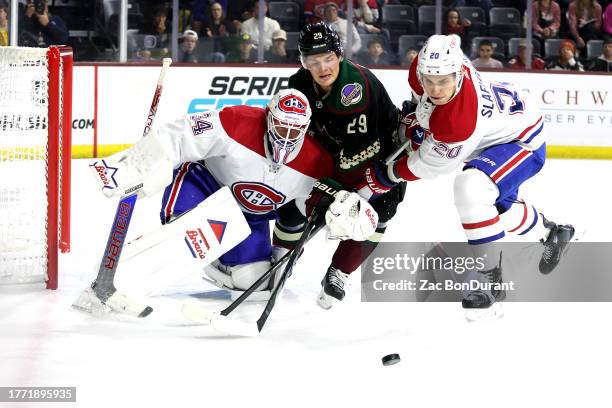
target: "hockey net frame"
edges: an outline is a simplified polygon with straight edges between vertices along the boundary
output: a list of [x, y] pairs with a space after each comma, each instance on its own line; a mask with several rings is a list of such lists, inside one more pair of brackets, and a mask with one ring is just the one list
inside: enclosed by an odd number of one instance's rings
[[[45, 152], [46, 184], [46, 267], [44, 272], [46, 272], [46, 289], [58, 289], [58, 270], [59, 252], [70, 252], [70, 199], [71, 195], [70, 182], [71, 178], [72, 112], [72, 83], [73, 55], [71, 47], [65, 46], [52, 46], [45, 51], [48, 78], [47, 89], [48, 104], [47, 121], [47, 143]], [[15, 49], [15, 53], [19, 52], [19, 47], [6, 47]], [[24, 271], [24, 277], [28, 277], [29, 271]], [[20, 283], [20, 280], [12, 281], [8, 283]]]

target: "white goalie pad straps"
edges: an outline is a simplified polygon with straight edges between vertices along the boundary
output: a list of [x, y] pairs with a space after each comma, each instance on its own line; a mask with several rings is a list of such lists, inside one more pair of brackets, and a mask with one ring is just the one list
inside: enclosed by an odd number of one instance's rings
[[356, 193], [355, 194], [341, 189], [338, 193], [335, 200], [328, 209], [325, 216], [327, 226], [329, 230], [330, 237], [342, 239], [351, 239], [357, 241], [364, 241], [374, 233], [377, 227], [378, 221], [378, 214], [366, 200], [362, 198]]

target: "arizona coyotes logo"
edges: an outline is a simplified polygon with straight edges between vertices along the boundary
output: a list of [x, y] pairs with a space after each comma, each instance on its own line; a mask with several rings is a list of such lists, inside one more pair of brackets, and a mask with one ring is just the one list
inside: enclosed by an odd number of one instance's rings
[[281, 111], [287, 113], [291, 113], [303, 116], [306, 116], [307, 107], [307, 103], [303, 100], [297, 96], [290, 94], [292, 95], [287, 95], [280, 99], [278, 106]]
[[285, 202], [286, 196], [264, 184], [252, 182], [236, 182], [231, 187], [232, 193], [239, 203], [249, 212], [258, 214], [262, 213], [266, 213], [274, 210]]

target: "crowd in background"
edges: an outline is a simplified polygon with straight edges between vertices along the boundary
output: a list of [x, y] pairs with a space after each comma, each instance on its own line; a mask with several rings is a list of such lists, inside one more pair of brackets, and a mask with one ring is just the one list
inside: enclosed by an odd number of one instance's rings
[[[352, 21], [347, 20], [347, 0], [323, 0], [265, 1], [264, 6], [263, 32], [260, 36], [259, 2], [251, 0], [180, 0], [178, 12], [179, 63], [249, 63], [262, 62], [258, 51], [263, 48], [263, 62], [277, 64], [298, 63], [297, 36], [300, 28], [306, 23], [324, 20], [338, 32], [352, 60], [367, 66], [409, 66], [426, 37], [434, 33], [434, 26], [426, 24], [427, 12], [436, 6], [435, 0], [352, 0]], [[526, 31], [526, 0], [443, 0], [442, 33], [460, 35], [465, 52], [476, 67], [526, 69], [528, 54], [532, 54], [531, 69], [612, 71], [612, 0], [534, 0], [531, 7], [533, 42], [529, 43], [523, 39]], [[117, 52], [118, 0], [21, 0], [19, 14], [19, 45], [44, 47], [53, 44], [68, 44], [74, 47], [77, 60], [113, 60]], [[159, 59], [171, 55], [172, 2], [153, 0], [130, 0], [128, 14], [128, 59], [133, 62]], [[0, 46], [8, 46], [9, 10], [6, 0], [0, 0]], [[500, 13], [506, 21], [498, 22]]]

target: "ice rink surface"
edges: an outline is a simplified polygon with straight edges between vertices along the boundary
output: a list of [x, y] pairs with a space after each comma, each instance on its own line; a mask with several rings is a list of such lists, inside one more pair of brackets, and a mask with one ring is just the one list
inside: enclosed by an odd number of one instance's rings
[[[214, 308], [229, 304], [225, 294], [194, 275], [150, 300], [156, 311], [143, 322], [115, 317], [96, 318], [69, 308], [79, 293], [95, 276], [94, 267], [101, 257], [117, 201], [105, 199], [97, 190], [84, 160], [73, 160], [72, 252], [61, 256], [60, 290], [46, 291], [30, 286], [0, 286], [0, 386], [77, 386], [77, 403], [13, 404], [19, 408], [30, 406], [123, 407], [505, 407], [609, 407], [612, 400], [610, 381], [612, 330], [610, 326], [611, 303], [506, 303], [504, 318], [468, 324], [458, 303], [361, 303], [358, 271], [351, 276], [352, 285], [344, 302], [325, 312], [314, 302], [335, 245], [318, 236], [310, 243], [287, 283], [284, 299], [278, 303], [261, 335], [255, 338], [229, 337], [206, 326], [192, 326], [179, 314], [179, 303], [192, 295]], [[609, 210], [612, 161], [548, 160], [541, 173], [524, 185], [521, 195], [553, 221], [575, 224], [581, 241], [611, 241], [612, 221]], [[464, 236], [452, 202], [452, 175], [433, 181], [411, 183], [398, 213], [386, 232], [385, 241], [464, 241]], [[159, 200], [144, 199], [138, 202], [129, 234], [133, 236], [156, 226]], [[390, 353], [400, 353], [402, 361], [394, 366], [382, 367], [381, 358]], [[243, 318], [258, 315], [262, 305], [249, 304], [240, 313]]]

